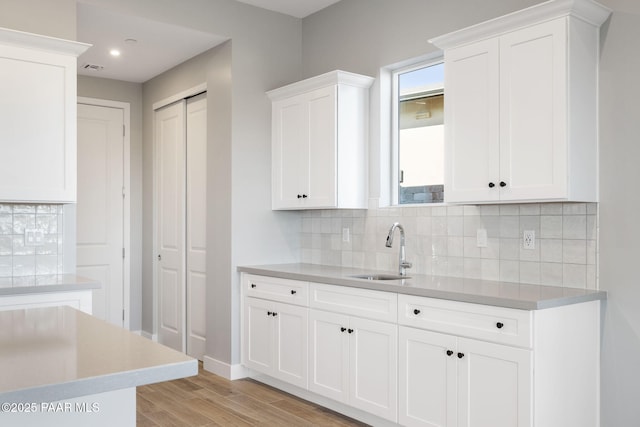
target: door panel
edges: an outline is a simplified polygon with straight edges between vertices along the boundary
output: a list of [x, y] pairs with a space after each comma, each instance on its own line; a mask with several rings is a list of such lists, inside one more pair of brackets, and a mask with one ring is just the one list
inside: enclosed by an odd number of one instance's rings
[[532, 351], [485, 342], [459, 338], [457, 351], [464, 355], [458, 362], [458, 426], [463, 427], [531, 427], [532, 389]]
[[398, 325], [353, 317], [350, 320], [350, 327], [354, 331], [350, 336], [350, 383], [351, 405], [384, 418], [395, 421], [397, 412], [397, 357], [398, 353], [397, 340], [397, 326]]
[[272, 320], [268, 313], [272, 311], [273, 302], [252, 298], [246, 298], [244, 308], [244, 316], [245, 332], [243, 338], [243, 363], [248, 367], [264, 373], [271, 374], [273, 367], [273, 357]]
[[277, 316], [274, 317], [276, 329], [274, 333], [276, 349], [274, 368], [274, 376], [288, 382], [306, 389], [307, 385], [308, 358], [308, 308], [281, 304], [276, 304]]
[[123, 199], [124, 175], [124, 142], [123, 135], [124, 113], [122, 109], [92, 105], [78, 104], [78, 163], [77, 228], [77, 273], [99, 281], [102, 287], [93, 292], [93, 315], [116, 325], [123, 326], [123, 308], [124, 288], [123, 263], [124, 203]]
[[348, 402], [348, 389], [349, 383], [348, 379], [349, 367], [349, 335], [346, 331], [349, 326], [349, 316], [314, 310], [310, 310], [309, 317], [310, 326], [309, 359], [309, 390], [338, 401]]
[[[405, 327], [399, 327], [399, 401], [403, 403], [399, 410], [399, 423], [406, 426], [439, 427], [456, 426], [456, 397], [457, 393], [456, 384], [456, 337], [432, 332]], [[448, 350], [454, 353], [448, 355]]]
[[337, 162], [337, 135], [336, 118], [337, 88], [334, 86], [314, 91], [308, 95], [308, 135], [307, 158], [303, 159], [303, 163], [308, 165], [308, 198], [306, 205], [310, 207], [331, 207], [336, 206], [337, 202], [336, 180], [337, 176], [336, 168]]
[[186, 183], [187, 187], [186, 196], [186, 263], [187, 273], [186, 277], [187, 311], [187, 346], [186, 351], [188, 355], [202, 360], [205, 352], [206, 332], [206, 236], [207, 202], [207, 103], [206, 94], [202, 94], [187, 101], [186, 140]]
[[185, 256], [185, 102], [181, 101], [156, 111], [155, 121], [157, 158], [157, 234], [158, 259], [157, 266], [159, 313], [158, 338], [159, 342], [180, 351], [185, 351], [184, 334], [185, 301], [184, 296]]

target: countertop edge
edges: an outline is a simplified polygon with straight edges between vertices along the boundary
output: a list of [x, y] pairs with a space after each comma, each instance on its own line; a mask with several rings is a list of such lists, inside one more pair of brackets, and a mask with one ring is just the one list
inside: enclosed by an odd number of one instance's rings
[[56, 384], [51, 384], [0, 393], [3, 402], [12, 403], [39, 402], [52, 402], [134, 387], [198, 375], [198, 361], [194, 359], [160, 366], [137, 369]]
[[[607, 294], [603, 291], [593, 291], [586, 294], [561, 296], [533, 301], [519, 300], [507, 297], [499, 297], [432, 289], [409, 287], [398, 287], [396, 279], [387, 284], [383, 281], [374, 281], [345, 277], [327, 276], [298, 272], [284, 271], [273, 269], [268, 266], [239, 266], [236, 271], [252, 274], [285, 279], [305, 281], [389, 292], [408, 295], [448, 300], [460, 302], [526, 310], [541, 310], [586, 302], [607, 299]], [[391, 282], [396, 282], [395, 286]]]
[[43, 284], [24, 286], [4, 287], [0, 287], [0, 296], [15, 296], [27, 294], [31, 294], [57, 292], [69, 292], [87, 290], [100, 289], [101, 285], [98, 281], [75, 275], [64, 275], [59, 279], [62, 283], [48, 284]]

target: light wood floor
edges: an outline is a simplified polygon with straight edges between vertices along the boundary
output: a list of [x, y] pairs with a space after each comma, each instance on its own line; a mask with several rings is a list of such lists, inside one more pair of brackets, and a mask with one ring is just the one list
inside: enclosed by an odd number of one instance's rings
[[362, 426], [366, 425], [324, 408], [250, 379], [230, 381], [203, 370], [201, 365], [198, 376], [144, 386], [137, 387], [137, 426], [256, 426]]

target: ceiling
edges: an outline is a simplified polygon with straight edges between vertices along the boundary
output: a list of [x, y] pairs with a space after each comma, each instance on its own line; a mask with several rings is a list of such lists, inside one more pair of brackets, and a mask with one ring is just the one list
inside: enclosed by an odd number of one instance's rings
[[[77, 40], [94, 45], [78, 58], [78, 74], [82, 75], [140, 83], [144, 82], [181, 63], [225, 41], [224, 37], [187, 28], [133, 16], [115, 13], [99, 7], [79, 2], [77, 4]], [[340, 0], [237, 0], [247, 4], [300, 18], [305, 17]], [[112, 49], [117, 49], [122, 53], [117, 58], [109, 54]]]

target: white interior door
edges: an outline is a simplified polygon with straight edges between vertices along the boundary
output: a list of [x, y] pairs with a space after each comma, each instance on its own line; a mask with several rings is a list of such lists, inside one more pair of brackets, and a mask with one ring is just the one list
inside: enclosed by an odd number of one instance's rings
[[124, 261], [123, 257], [124, 239], [124, 202], [123, 198], [124, 182], [124, 109], [92, 105], [78, 104], [78, 163], [77, 226], [77, 274], [98, 280], [103, 287], [93, 292], [93, 315], [116, 325], [124, 326]]
[[185, 352], [184, 332], [185, 324], [185, 280], [185, 185], [186, 143], [185, 121], [186, 101], [180, 101], [155, 111], [155, 132], [157, 156], [156, 173], [157, 196], [156, 203], [157, 227], [157, 269], [156, 274], [158, 298], [158, 342], [180, 351]]
[[205, 352], [206, 334], [206, 218], [207, 208], [206, 187], [207, 171], [206, 167], [207, 149], [207, 135], [206, 131], [207, 111], [207, 105], [206, 92], [187, 100], [186, 123], [186, 144], [187, 148], [186, 177], [187, 190], [186, 197], [186, 233], [186, 291], [187, 305], [186, 309], [187, 333], [186, 351], [188, 355], [202, 360]]

